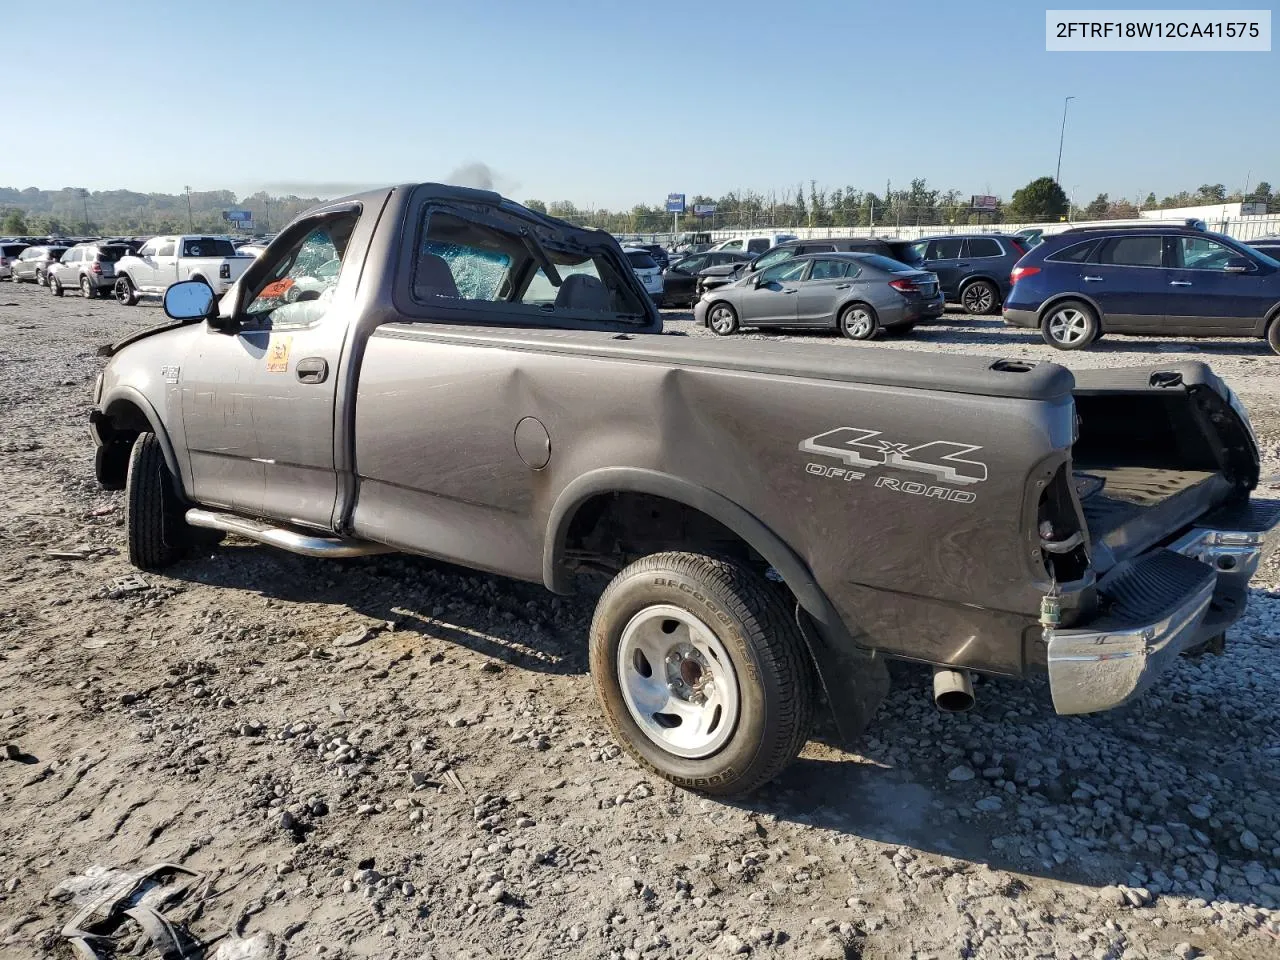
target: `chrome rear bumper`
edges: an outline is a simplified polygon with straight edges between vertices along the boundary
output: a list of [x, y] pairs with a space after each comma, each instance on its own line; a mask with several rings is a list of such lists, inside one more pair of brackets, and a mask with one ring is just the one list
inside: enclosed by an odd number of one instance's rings
[[1048, 669], [1052, 699], [1057, 713], [1067, 715], [1103, 711], [1120, 705], [1137, 695], [1184, 650], [1201, 640], [1200, 630], [1214, 593], [1216, 578], [1207, 576], [1185, 601], [1155, 622], [1130, 625], [1117, 624], [1103, 629], [1076, 629], [1055, 631], [1048, 644]]

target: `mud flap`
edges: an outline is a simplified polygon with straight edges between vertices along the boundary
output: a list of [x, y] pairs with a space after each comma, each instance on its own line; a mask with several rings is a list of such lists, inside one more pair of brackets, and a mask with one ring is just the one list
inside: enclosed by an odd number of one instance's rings
[[[890, 679], [885, 660], [872, 652], [856, 647], [845, 634], [844, 643], [834, 644], [831, 629], [823, 629], [797, 603], [796, 620], [812, 658], [843, 747], [851, 749], [869, 725], [889, 691]], [[843, 626], [835, 628], [843, 633]]]

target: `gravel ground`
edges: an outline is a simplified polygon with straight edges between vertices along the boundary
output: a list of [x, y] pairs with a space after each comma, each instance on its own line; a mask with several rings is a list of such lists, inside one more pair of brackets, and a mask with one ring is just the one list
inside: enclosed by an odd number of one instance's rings
[[[614, 746], [600, 721], [585, 671], [589, 601], [557, 599], [535, 587], [400, 556], [322, 563], [235, 541], [163, 575], [127, 580], [121, 495], [97, 490], [85, 425], [98, 345], [160, 318], [156, 307], [125, 308], [4, 284], [0, 299], [0, 679], [0, 757], [0, 957], [70, 956], [58, 932], [76, 910], [67, 881], [97, 869], [179, 862], [206, 874], [204, 896], [185, 915], [199, 935], [223, 934], [220, 957], [646, 958], [731, 956], [828, 958], [1025, 957], [1267, 957], [1280, 954], [1280, 573], [1274, 561], [1255, 579], [1248, 616], [1230, 632], [1225, 656], [1180, 661], [1151, 693], [1122, 710], [1091, 717], [1055, 717], [1044, 681], [980, 683], [977, 708], [963, 717], [938, 714], [929, 703], [927, 671], [903, 666], [870, 734], [851, 754], [816, 740], [781, 780], [736, 804], [706, 800], [648, 779]], [[859, 345], [828, 336], [831, 350], [940, 350], [1050, 359], [1081, 367], [1207, 359], [1252, 409], [1271, 495], [1280, 494], [1280, 365], [1261, 342], [1207, 341], [1192, 346], [1110, 337], [1092, 351], [1068, 356], [994, 320], [951, 316], [908, 337]], [[671, 333], [707, 336], [673, 311]]]

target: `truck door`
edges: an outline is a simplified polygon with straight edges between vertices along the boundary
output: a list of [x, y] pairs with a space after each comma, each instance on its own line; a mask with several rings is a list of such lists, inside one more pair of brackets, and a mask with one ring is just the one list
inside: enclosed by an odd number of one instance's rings
[[232, 335], [208, 327], [182, 368], [183, 418], [197, 501], [255, 515], [329, 530], [337, 496], [334, 429], [337, 371], [354, 299], [357, 266], [344, 259], [359, 213], [349, 209], [296, 224], [288, 231], [293, 240], [267, 252], [266, 274], [239, 296], [240, 330]]
[[150, 263], [150, 276], [147, 282], [149, 286], [161, 292], [178, 279], [177, 274], [178, 254], [176, 238], [165, 238], [161, 242], [153, 259]]

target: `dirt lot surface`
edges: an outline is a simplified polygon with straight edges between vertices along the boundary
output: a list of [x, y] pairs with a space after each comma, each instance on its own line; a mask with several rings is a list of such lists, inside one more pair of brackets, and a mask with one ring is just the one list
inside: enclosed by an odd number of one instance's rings
[[[749, 957], [1270, 958], [1280, 956], [1280, 581], [1274, 559], [1256, 578], [1247, 617], [1231, 631], [1224, 656], [1182, 661], [1143, 699], [1110, 715], [1055, 717], [1044, 681], [980, 683], [976, 710], [960, 717], [935, 712], [924, 670], [895, 668], [895, 688], [856, 753], [814, 742], [781, 780], [736, 804], [707, 800], [648, 779], [608, 738], [584, 670], [590, 599], [558, 600], [539, 588], [401, 556], [324, 563], [233, 540], [163, 575], [135, 577], [124, 556], [122, 496], [96, 488], [86, 422], [99, 345], [162, 318], [154, 306], [133, 308], [0, 285], [0, 875], [0, 958], [72, 956], [59, 932], [88, 898], [92, 874], [174, 861], [204, 874], [205, 884], [165, 915], [216, 942], [207, 954], [226, 957], [586, 958]], [[831, 350], [935, 350], [1050, 359], [1080, 368], [1205, 359], [1236, 389], [1254, 415], [1270, 496], [1280, 496], [1280, 361], [1259, 342], [1174, 343], [1110, 337], [1088, 353], [1062, 354], [996, 320], [952, 316], [909, 337], [860, 345], [827, 336]], [[704, 337], [682, 314], [668, 314], [670, 333]]]

